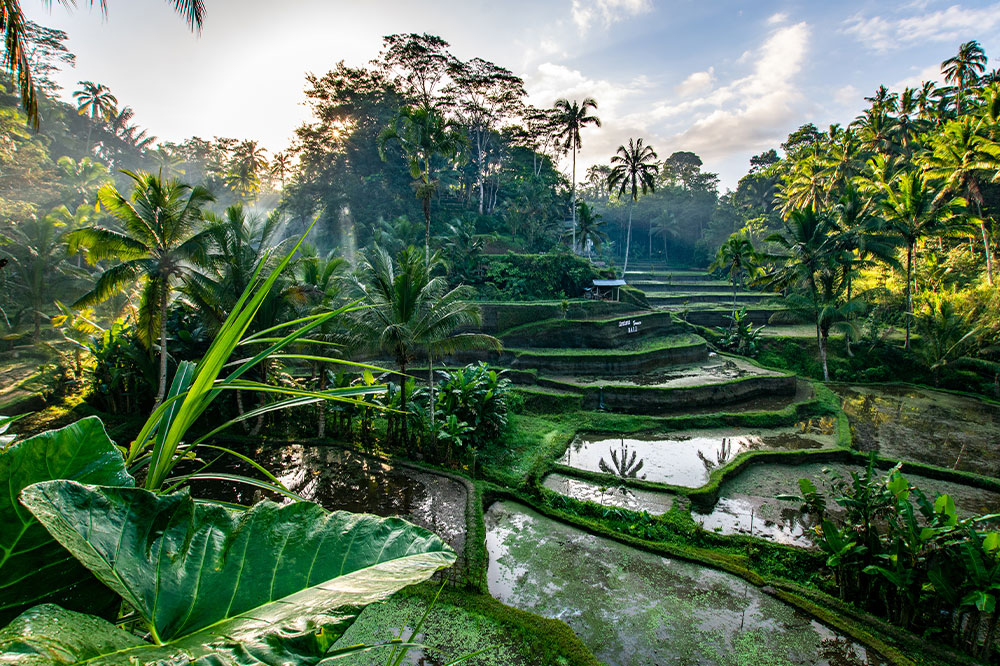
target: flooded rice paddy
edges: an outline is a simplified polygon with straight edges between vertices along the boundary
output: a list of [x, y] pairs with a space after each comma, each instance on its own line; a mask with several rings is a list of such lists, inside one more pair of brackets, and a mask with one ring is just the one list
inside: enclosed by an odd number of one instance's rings
[[609, 437], [605, 435], [581, 435], [573, 440], [559, 462], [564, 465], [587, 471], [604, 473], [614, 477], [639, 479], [679, 486], [698, 487], [707, 482], [712, 470], [724, 466], [744, 451], [816, 449], [835, 446], [832, 418], [801, 423], [792, 428], [750, 430], [733, 428], [676, 432], [659, 435], [631, 435], [624, 437]]
[[545, 517], [513, 502], [495, 502], [486, 513], [489, 592], [506, 604], [565, 621], [608, 666], [645, 666], [656, 663], [683, 666], [707, 665], [770, 664], [777, 666], [859, 663], [866, 655], [864, 649], [839, 638], [824, 625], [734, 576], [686, 562], [666, 558], [587, 533]]
[[[815, 524], [815, 516], [801, 513], [796, 503], [775, 499], [780, 494], [799, 495], [798, 479], [809, 478], [822, 490], [829, 492], [835, 475], [848, 480], [851, 472], [862, 472], [862, 467], [838, 463], [807, 463], [799, 465], [779, 464], [762, 464], [749, 466], [739, 474], [722, 484], [719, 501], [710, 513], [704, 514], [693, 512], [691, 516], [706, 529], [725, 534], [747, 534], [791, 545], [807, 546], [811, 544], [810, 529]], [[1000, 493], [952, 482], [938, 480], [914, 474], [904, 474], [908, 481], [932, 499], [939, 494], [949, 494], [954, 501], [960, 517], [1000, 512]]]
[[[331, 446], [287, 445], [263, 448], [251, 456], [293, 492], [330, 510], [342, 510], [386, 516], [398, 516], [435, 532], [459, 552], [463, 550], [466, 534], [466, 513], [467, 492], [462, 484], [449, 478], [403, 466], [391, 466], [379, 459]], [[261, 498], [261, 490], [224, 480], [192, 481], [192, 492], [195, 496], [248, 505]], [[259, 479], [261, 474], [248, 465], [234, 462], [230, 459], [213, 464], [209, 471], [241, 474]], [[279, 496], [270, 498], [280, 502], [284, 499]]]
[[553, 473], [546, 476], [543, 482], [543, 486], [557, 493], [582, 501], [588, 501], [605, 506], [621, 508], [637, 512], [644, 511], [654, 515], [666, 513], [673, 506], [673, 494], [626, 487], [622, 485], [608, 484], [604, 485], [559, 474]]
[[843, 408], [850, 420], [855, 447], [862, 451], [877, 451], [881, 456], [931, 464], [995, 477], [1000, 475], [1000, 406], [973, 398], [913, 387], [834, 385], [833, 389], [841, 396]]

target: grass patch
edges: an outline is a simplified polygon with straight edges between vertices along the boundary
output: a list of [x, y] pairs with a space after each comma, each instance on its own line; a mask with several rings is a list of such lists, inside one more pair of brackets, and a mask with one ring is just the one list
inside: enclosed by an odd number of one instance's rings
[[[559, 666], [599, 666], [599, 662], [566, 624], [506, 606], [489, 596], [449, 588], [443, 590], [417, 641], [441, 650], [450, 660], [486, 648], [493, 648], [463, 663], [473, 666], [514, 666], [540, 664]], [[400, 591], [388, 600], [367, 607], [340, 641], [339, 645], [381, 642], [396, 638], [403, 627], [412, 627], [432, 601], [437, 588], [431, 584], [426, 583]], [[337, 662], [352, 666], [380, 666], [385, 663], [390, 651], [380, 650], [346, 658]], [[407, 629], [403, 638], [410, 636]]]

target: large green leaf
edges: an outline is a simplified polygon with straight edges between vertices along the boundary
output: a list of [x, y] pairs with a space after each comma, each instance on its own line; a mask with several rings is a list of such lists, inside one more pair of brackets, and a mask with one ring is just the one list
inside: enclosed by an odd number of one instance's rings
[[53, 607], [33, 608], [0, 634], [0, 664], [121, 664], [166, 661], [173, 663], [309, 665], [317, 663], [366, 605], [389, 596], [398, 589], [424, 580], [455, 561], [455, 553], [433, 533], [399, 519], [329, 511], [305, 501], [282, 506], [265, 500], [244, 513], [193, 501], [187, 491], [164, 496], [139, 489], [90, 487], [67, 481], [39, 483], [24, 490], [21, 499], [67, 549], [131, 604], [146, 621], [155, 644], [135, 644], [130, 634], [117, 635], [109, 623], [96, 630], [91, 617], [78, 631], [77, 617]]
[[51, 537], [47, 531], [17, 499], [22, 489], [36, 482], [58, 479], [74, 479], [93, 484], [132, 486], [135, 482], [126, 472], [122, 456], [108, 437], [100, 420], [95, 417], [88, 417], [66, 427], [29, 438], [0, 452], [0, 534], [0, 627], [28, 607], [46, 601], [54, 601], [73, 609], [97, 609], [100, 596], [109, 601], [114, 596]]

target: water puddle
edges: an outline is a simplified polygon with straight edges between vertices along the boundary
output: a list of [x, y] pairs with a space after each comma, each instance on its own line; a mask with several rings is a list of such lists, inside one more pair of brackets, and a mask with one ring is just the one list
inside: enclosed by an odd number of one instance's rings
[[[379, 460], [337, 447], [288, 445], [279, 447], [263, 447], [249, 455], [295, 493], [330, 510], [342, 510], [386, 516], [399, 516], [435, 532], [460, 553], [464, 544], [466, 529], [465, 513], [467, 494], [464, 485], [449, 478], [404, 467], [393, 467]], [[265, 496], [258, 489], [224, 480], [192, 481], [192, 493], [198, 497], [249, 505]], [[260, 478], [260, 473], [247, 464], [228, 456], [213, 464], [210, 471], [244, 475]], [[275, 501], [289, 501], [284, 498], [271, 496]]]
[[844, 640], [815, 620], [730, 574], [644, 552], [585, 532], [544, 517], [511, 501], [492, 504], [485, 516], [489, 557], [489, 592], [506, 604], [565, 621], [608, 666], [769, 664], [782, 665], [882, 664], [862, 647]]
[[[769, 463], [750, 466], [722, 485], [719, 501], [710, 513], [692, 512], [692, 517], [706, 529], [724, 534], [746, 534], [790, 545], [811, 546], [811, 529], [815, 522], [815, 516], [801, 513], [795, 503], [774, 499], [781, 494], [799, 494], [798, 479], [807, 477], [828, 494], [831, 489], [830, 477], [825, 470], [849, 479], [850, 472], [862, 472], [861, 467], [838, 463], [808, 463], [800, 465], [776, 464]], [[951, 496], [961, 517], [1000, 512], [1000, 493], [947, 481], [942, 481], [914, 474], [904, 474], [909, 482], [921, 490], [932, 500], [939, 494], [947, 494]]]
[[652, 372], [632, 375], [618, 376], [556, 377], [554, 379], [570, 382], [581, 386], [610, 384], [628, 386], [643, 386], [667, 388], [672, 387], [690, 387], [717, 384], [745, 377], [760, 376], [781, 376], [783, 373], [758, 367], [745, 360], [711, 353], [708, 360], [694, 363], [674, 365]]
[[835, 445], [834, 424], [833, 419], [818, 419], [801, 423], [791, 428], [763, 430], [729, 429], [697, 430], [657, 435], [636, 435], [610, 438], [605, 435], [580, 435], [572, 442], [559, 462], [578, 469], [604, 473], [618, 478], [632, 478], [688, 487], [699, 487], [707, 481], [712, 470], [725, 465], [742, 452], [754, 450], [792, 450], [831, 447]]
[[877, 451], [883, 456], [926, 463], [995, 477], [1000, 476], [1000, 406], [967, 397], [934, 391], [907, 387], [836, 386], [830, 386], [843, 398], [843, 409], [850, 419], [855, 446], [863, 451]]
[[588, 501], [605, 506], [616, 507], [638, 512], [643, 511], [656, 515], [666, 513], [673, 506], [673, 495], [666, 493], [626, 487], [627, 486], [610, 484], [605, 486], [588, 481], [577, 479], [553, 472], [545, 477], [542, 485], [555, 492], [582, 501]]

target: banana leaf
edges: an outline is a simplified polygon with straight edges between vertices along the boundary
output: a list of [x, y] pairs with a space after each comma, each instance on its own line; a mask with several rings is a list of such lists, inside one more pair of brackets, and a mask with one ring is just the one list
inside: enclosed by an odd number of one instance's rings
[[60, 664], [189, 664], [231, 666], [254, 664], [309, 666], [319, 663], [366, 605], [384, 599], [403, 587], [422, 581], [455, 561], [455, 553], [434, 534], [400, 519], [328, 511], [310, 502], [279, 505], [265, 500], [245, 512], [194, 502], [186, 490], [166, 496], [135, 488], [90, 487], [67, 480], [35, 484], [22, 492], [23, 502], [65, 547], [132, 606], [145, 623], [151, 640], [147, 641], [102, 620], [49, 605], [32, 608], [0, 632], [0, 663], [33, 666]]
[[98, 417], [89, 417], [63, 428], [44, 432], [0, 451], [0, 486], [8, 492], [0, 493], [0, 627], [31, 606], [48, 601], [56, 602], [68, 608], [93, 610], [104, 604], [113, 603], [115, 596], [62, 547], [18, 500], [20, 490], [34, 483], [56, 479], [73, 479], [84, 482], [106, 485], [134, 486], [134, 480], [126, 472], [122, 455], [109, 438]]

